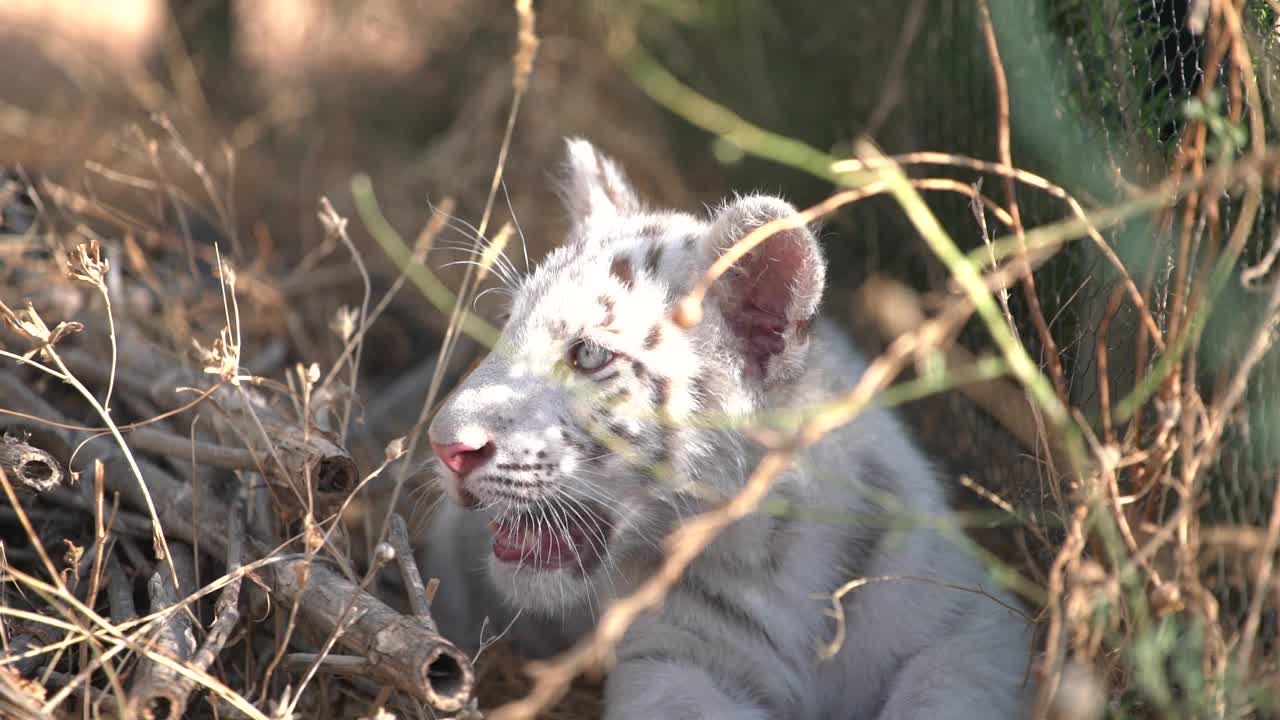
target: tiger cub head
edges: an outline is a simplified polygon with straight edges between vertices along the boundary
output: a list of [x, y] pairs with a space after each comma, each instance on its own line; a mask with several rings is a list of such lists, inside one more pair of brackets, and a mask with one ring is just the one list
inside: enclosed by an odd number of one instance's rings
[[671, 320], [677, 304], [720, 255], [752, 229], [796, 210], [782, 199], [756, 195], [733, 198], [705, 217], [645, 207], [618, 165], [583, 139], [567, 140], [563, 200], [572, 220], [566, 241], [514, 287], [509, 317], [492, 352], [461, 382], [436, 413], [428, 431], [447, 498], [485, 516], [492, 532], [491, 579], [519, 607], [549, 611], [587, 601], [594, 585], [609, 582], [621, 563], [658, 555], [661, 540], [681, 518], [699, 511], [713, 492], [731, 492], [745, 479], [740, 440], [724, 425], [760, 409], [767, 392], [803, 373], [808, 347], [807, 330], [817, 310], [825, 279], [825, 262], [814, 236], [806, 227], [777, 232], [733, 265], [707, 292], [701, 322], [685, 330]]

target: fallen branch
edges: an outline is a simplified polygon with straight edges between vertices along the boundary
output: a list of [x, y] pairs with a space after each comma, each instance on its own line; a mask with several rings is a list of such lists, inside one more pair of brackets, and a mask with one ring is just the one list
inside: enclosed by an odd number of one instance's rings
[[[242, 566], [245, 538], [243, 494], [239, 493], [228, 517], [228, 526], [226, 560], [226, 573], [235, 577], [223, 588], [216, 602], [215, 608], [216, 616], [204, 642], [192, 658], [192, 666], [202, 672], [206, 672], [220, 653], [240, 617], [238, 606], [242, 576], [234, 573]], [[184, 677], [177, 680], [169, 696], [172, 717], [182, 717], [191, 693], [195, 687], [194, 680]]]
[[[259, 569], [255, 574], [267, 584], [275, 600], [298, 608], [298, 617], [316, 633], [325, 637], [338, 630], [345, 613], [346, 620], [337, 644], [368, 659], [373, 680], [396, 688], [442, 712], [453, 712], [464, 707], [475, 685], [470, 659], [436, 631], [430, 617], [405, 617], [320, 561], [300, 555]], [[227, 556], [231, 510], [216, 498], [203, 494], [197, 500], [189, 487], [162, 470], [139, 461], [165, 530], [174, 538], [188, 542], [197, 541], [204, 552], [217, 556]], [[104, 465], [104, 482], [108, 490], [119, 492], [124, 505], [135, 505], [141, 499], [127, 467], [118, 459]], [[254, 542], [258, 550], [267, 549]]]
[[[238, 378], [239, 385], [224, 384], [221, 377], [183, 367], [172, 354], [159, 347], [130, 325], [117, 326], [121, 365], [132, 369], [135, 379], [117, 384], [130, 389], [144, 377], [154, 379], [144, 388], [153, 403], [167, 411], [185, 406], [193, 393], [208, 394], [208, 399], [220, 412], [215, 417], [226, 430], [244, 444], [244, 448], [220, 447], [196, 442], [196, 460], [227, 469], [261, 470], [275, 488], [285, 490], [276, 497], [290, 516], [321, 515], [341, 503], [358, 481], [359, 474], [352, 456], [308, 420], [295, 420], [272, 405], [264, 393], [248, 384], [252, 378]], [[192, 442], [145, 427], [131, 433], [141, 449], [182, 458], [191, 457]], [[106, 381], [101, 363], [86, 353], [68, 353], [68, 367], [99, 384]]]
[[271, 568], [273, 596], [283, 603], [300, 606], [299, 616], [320, 632], [327, 634], [336, 630], [344, 614], [348, 617], [347, 624], [338, 640], [339, 645], [364, 657], [369, 663], [369, 676], [380, 683], [394, 687], [442, 712], [456, 712], [464, 707], [474, 688], [474, 675], [469, 658], [416, 617], [403, 616], [368, 593], [359, 591], [356, 584], [316, 560], [299, 559], [281, 563]]
[[[173, 668], [144, 657], [140, 662], [127, 704], [129, 716], [155, 720], [164, 720], [181, 717], [183, 698], [175, 694], [182, 676]], [[158, 566], [147, 583], [152, 613], [173, 608], [180, 599], [194, 592], [196, 583], [191, 547], [175, 541], [169, 545], [178, 585], [174, 583], [173, 577]], [[188, 661], [196, 649], [191, 616], [185, 609], [173, 609], [167, 617], [157, 622], [157, 632], [151, 640], [153, 650], [180, 662]]]

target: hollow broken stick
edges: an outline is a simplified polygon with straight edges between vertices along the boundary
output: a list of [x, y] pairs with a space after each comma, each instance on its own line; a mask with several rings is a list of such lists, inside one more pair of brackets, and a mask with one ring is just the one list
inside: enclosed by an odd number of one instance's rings
[[13, 482], [13, 486], [16, 493], [20, 495], [39, 494], [59, 485], [64, 475], [60, 465], [51, 454], [16, 438], [7, 436], [0, 436], [0, 467]]

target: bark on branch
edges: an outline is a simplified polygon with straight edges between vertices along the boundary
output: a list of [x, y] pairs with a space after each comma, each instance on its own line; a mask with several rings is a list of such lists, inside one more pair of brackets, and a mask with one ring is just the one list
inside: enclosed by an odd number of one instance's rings
[[0, 467], [13, 482], [14, 491], [21, 496], [42, 493], [60, 484], [64, 476], [61, 466], [51, 454], [14, 437], [4, 436], [0, 438]]
[[[351, 604], [336, 644], [347, 652], [361, 655], [369, 661], [369, 678], [400, 690], [442, 712], [455, 712], [464, 706], [474, 689], [474, 674], [469, 657], [438, 633], [429, 615], [409, 617], [402, 615], [314, 557], [298, 556], [264, 567], [255, 574], [265, 582], [276, 600], [298, 608], [300, 621], [322, 636], [338, 631], [346, 607]], [[139, 461], [161, 521], [170, 537], [189, 542], [198, 541], [201, 549], [217, 557], [226, 557], [230, 509], [220, 500], [203, 494], [196, 503], [190, 488], [162, 470]], [[137, 507], [142, 498], [127, 466], [121, 459], [105, 464], [104, 481], [109, 491], [119, 491], [123, 504]]]
[[[167, 720], [181, 716], [184, 700], [176, 691], [183, 676], [172, 668], [144, 657], [140, 662], [128, 700], [128, 716], [149, 720]], [[178, 581], [176, 587], [166, 565], [158, 564], [147, 584], [152, 613], [174, 607], [184, 596], [196, 591], [192, 549], [183, 543], [171, 542], [169, 546]], [[191, 617], [187, 609], [179, 609], [158, 622], [157, 632], [150, 641], [154, 650], [180, 662], [188, 661], [196, 649]]]

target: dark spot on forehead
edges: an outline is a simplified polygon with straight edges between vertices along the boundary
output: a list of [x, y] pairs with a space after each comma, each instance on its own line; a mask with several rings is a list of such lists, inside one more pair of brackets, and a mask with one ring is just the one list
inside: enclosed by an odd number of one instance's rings
[[601, 324], [606, 327], [613, 325], [616, 318], [614, 312], [615, 304], [613, 299], [606, 295], [600, 295], [598, 299], [604, 311], [604, 317]]
[[689, 233], [683, 238], [682, 243], [683, 247], [687, 250], [692, 250], [695, 244], [697, 237], [697, 235], [693, 233]]
[[660, 237], [667, 231], [667, 223], [662, 220], [649, 220], [642, 225], [638, 233], [647, 237]]
[[671, 382], [669, 378], [655, 375], [651, 377], [649, 381], [652, 392], [654, 404], [659, 407], [665, 407], [668, 403], [670, 398]]
[[642, 379], [647, 375], [647, 368], [643, 362], [633, 359], [632, 364], [633, 372], [637, 378]]
[[643, 343], [644, 350], [652, 350], [657, 347], [661, 340], [661, 326], [656, 324], [655, 324], [648, 333]]
[[656, 275], [661, 260], [663, 248], [660, 244], [654, 243], [649, 248], [646, 253], [644, 263], [646, 271], [651, 275]]
[[634, 282], [634, 273], [630, 258], [623, 254], [619, 254], [613, 261], [610, 267], [610, 273], [615, 276], [620, 283], [629, 290], [632, 287]]

